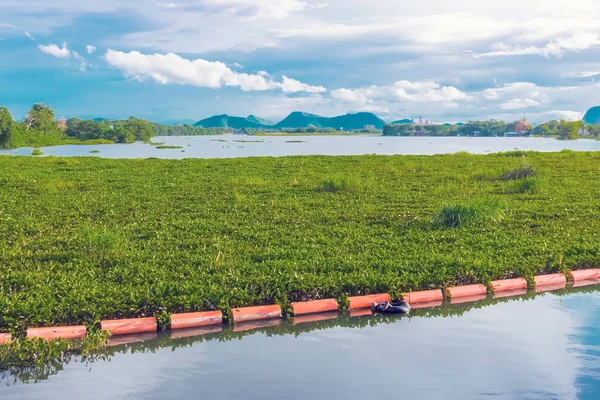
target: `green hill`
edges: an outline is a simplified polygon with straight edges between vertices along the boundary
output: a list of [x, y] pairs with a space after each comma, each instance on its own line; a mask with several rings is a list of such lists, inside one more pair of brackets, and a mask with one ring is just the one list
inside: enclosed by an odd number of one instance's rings
[[589, 109], [585, 114], [583, 118], [583, 121], [587, 124], [599, 124], [600, 122], [600, 106], [596, 106]]
[[300, 112], [292, 112], [289, 116], [274, 126], [277, 128], [304, 128], [312, 126], [319, 128], [332, 128], [338, 130], [342, 129], [347, 130], [358, 130], [363, 129], [367, 126], [372, 126], [376, 129], [383, 129], [385, 122], [374, 114], [366, 112], [361, 112], [353, 114], [348, 114], [331, 118], [318, 115]]
[[410, 119], [401, 119], [403, 120], [399, 120], [391, 122], [392, 125], [411, 124], [412, 124], [412, 120]]
[[212, 128], [230, 128], [234, 129], [255, 128], [267, 128], [272, 126], [262, 123], [269, 121], [262, 120], [252, 115], [246, 118], [242, 117], [231, 116], [224, 114], [214, 116], [201, 120], [193, 125], [197, 127]]

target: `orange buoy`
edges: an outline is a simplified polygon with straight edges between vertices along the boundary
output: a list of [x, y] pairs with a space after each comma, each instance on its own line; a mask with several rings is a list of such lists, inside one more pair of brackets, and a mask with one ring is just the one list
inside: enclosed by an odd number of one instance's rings
[[0, 333], [0, 345], [4, 344], [11, 341], [12, 337], [10, 333]]
[[562, 285], [562, 287], [565, 287], [567, 282], [566, 276], [562, 274], [556, 273], [557, 274], [539, 275], [534, 277], [536, 289], [541, 288], [545, 286], [551, 286], [553, 287]]
[[151, 332], [147, 332], [128, 334], [113, 336], [110, 337], [107, 343], [107, 347], [111, 347], [128, 344], [140, 343], [156, 339], [158, 335], [156, 331]]
[[370, 308], [374, 302], [387, 302], [391, 300], [390, 294], [385, 293], [383, 294], [378, 294], [359, 296], [353, 296], [348, 298], [349, 302], [349, 309], [353, 309]]
[[322, 299], [324, 300], [319, 300], [291, 303], [294, 315], [302, 315], [316, 313], [331, 311], [337, 311], [339, 307], [336, 299]]
[[431, 290], [406, 293], [402, 295], [403, 300], [407, 301], [411, 306], [415, 303], [422, 303], [439, 301], [443, 300], [443, 295], [441, 289], [434, 289], [436, 290]]
[[147, 332], [157, 332], [157, 323], [155, 317], [147, 317], [145, 318], [119, 319], [120, 320], [101, 320], [101, 329], [104, 330], [110, 331], [111, 335], [120, 335]]
[[469, 285], [454, 287], [446, 288], [446, 294], [448, 298], [455, 299], [461, 297], [467, 297], [483, 295], [487, 295], [487, 289], [484, 285], [480, 284], [472, 284], [474, 285]]
[[373, 315], [373, 313], [371, 309], [369, 308], [364, 308], [360, 309], [351, 309], [349, 313], [350, 317], [354, 317], [369, 316]]
[[585, 280], [600, 279], [600, 269], [596, 268], [591, 269], [582, 270], [574, 271], [570, 271], [569, 274], [571, 278], [574, 282], [576, 282], [580, 280]]
[[231, 311], [234, 323], [242, 322], [247, 321], [253, 321], [277, 318], [281, 318], [282, 314], [281, 309], [279, 305], [268, 305], [264, 306], [260, 306], [239, 308], [232, 309]]
[[514, 278], [516, 279], [497, 280], [491, 282], [490, 287], [491, 291], [495, 293], [498, 292], [515, 290], [526, 289], [528, 288], [527, 281], [523, 278]]
[[580, 280], [574, 281], [573, 286], [574, 288], [581, 287], [589, 286], [594, 285], [600, 285], [600, 279], [592, 279], [588, 280]]
[[187, 313], [171, 314], [171, 329], [179, 329], [196, 327], [222, 324], [223, 316], [221, 311], [211, 311], [207, 312], [199, 312]]
[[443, 304], [443, 300], [437, 300], [433, 301], [423, 302], [413, 304], [409, 304], [411, 305], [411, 309], [418, 309], [429, 308], [438, 307], [442, 305]]
[[27, 329], [27, 337], [29, 338], [38, 337], [46, 340], [50, 340], [59, 338], [66, 339], [71, 339], [84, 338], [86, 335], [86, 326], [81, 325], [79, 326], [49, 327], [33, 328]]
[[241, 332], [246, 331], [263, 328], [276, 327], [282, 323], [282, 319], [277, 319], [260, 320], [248, 321], [235, 324], [233, 328], [233, 332]]

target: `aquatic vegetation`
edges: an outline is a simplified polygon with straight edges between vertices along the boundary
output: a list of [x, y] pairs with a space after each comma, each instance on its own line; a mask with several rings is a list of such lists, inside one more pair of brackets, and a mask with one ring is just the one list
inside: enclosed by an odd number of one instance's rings
[[183, 149], [183, 146], [167, 145], [160, 145], [156, 146], [156, 149]]
[[[0, 330], [21, 334], [29, 327], [84, 323], [91, 327], [101, 319], [162, 315], [168, 313], [219, 309], [227, 313], [229, 307], [278, 303], [285, 309], [289, 301], [385, 292], [397, 297], [401, 292], [473, 283], [485, 283], [498, 278], [533, 275], [600, 265], [600, 153], [526, 153], [527, 163], [536, 175], [500, 181], [498, 176], [523, 168], [524, 159], [500, 154], [481, 155], [306, 157], [171, 160], [32, 157], [0, 157], [0, 311]], [[512, 194], [513, 185], [523, 185], [523, 194]], [[540, 188], [527, 180], [540, 180]], [[489, 176], [478, 181], [474, 176]]]
[[96, 149], [92, 150], [90, 150], [89, 153], [96, 154], [100, 153], [100, 151]]
[[305, 141], [301, 140], [289, 140], [285, 141], [285, 143], [305, 143]]
[[39, 148], [34, 148], [32, 151], [31, 155], [34, 156], [38, 156], [46, 154], [39, 149]]
[[538, 193], [543, 188], [544, 184], [541, 178], [537, 177], [531, 177], [520, 180], [514, 181], [510, 186], [507, 191], [507, 193], [518, 194], [525, 194], [523, 193], [533, 194]]

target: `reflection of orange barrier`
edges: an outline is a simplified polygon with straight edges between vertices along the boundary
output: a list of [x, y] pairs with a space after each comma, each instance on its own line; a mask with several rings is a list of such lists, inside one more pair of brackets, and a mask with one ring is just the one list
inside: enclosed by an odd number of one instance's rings
[[490, 285], [490, 289], [494, 292], [510, 291], [514, 290], [527, 289], [528, 285], [527, 286], [527, 281], [523, 278], [517, 278], [515, 279], [511, 279], [492, 281]]
[[106, 345], [110, 347], [128, 344], [137, 343], [153, 340], [157, 338], [157, 332], [155, 331], [153, 332], [148, 332], [132, 334], [127, 334], [114, 337], [111, 336]]
[[231, 311], [233, 318], [233, 322], [235, 323], [247, 321], [253, 321], [277, 318], [281, 318], [281, 309], [279, 305], [268, 305], [264, 306], [248, 307], [232, 309]]
[[319, 300], [291, 303], [294, 315], [302, 315], [307, 314], [324, 312], [331, 311], [337, 311], [339, 307], [336, 299], [326, 299], [322, 300]]
[[385, 293], [383, 294], [377, 294], [361, 296], [354, 296], [348, 298], [349, 302], [349, 309], [370, 308], [374, 302], [386, 302], [391, 300], [390, 294]]
[[191, 313], [171, 314], [171, 329], [178, 329], [196, 327], [212, 325], [222, 324], [222, 311], [210, 311], [208, 312], [199, 312]]
[[585, 280], [600, 279], [600, 269], [594, 268], [595, 269], [590, 269], [575, 271], [570, 271], [569, 274], [571, 278], [574, 282], [576, 282], [580, 280]]
[[557, 283], [552, 285], [536, 286], [536, 289], [535, 289], [537, 293], [542, 292], [558, 290], [563, 289], [566, 287], [566, 283]]
[[189, 328], [185, 328], [176, 330], [171, 332], [170, 337], [172, 339], [178, 339], [192, 337], [221, 332], [223, 329], [223, 325], [212, 325], [208, 326]]
[[452, 305], [453, 304], [461, 304], [470, 302], [474, 302], [486, 299], [487, 295], [485, 294], [481, 294], [477, 295], [460, 297], [452, 297], [450, 301]]
[[513, 290], [508, 290], [494, 293], [494, 298], [502, 298], [523, 295], [527, 293], [527, 289], [517, 289]]
[[447, 297], [454, 299], [460, 297], [469, 297], [483, 295], [487, 295], [487, 289], [484, 285], [480, 284], [476, 284], [472, 285], [468, 285], [455, 287], [446, 288], [446, 293]]
[[418, 309], [436, 307], [440, 306], [444, 303], [443, 302], [442, 300], [439, 300], [435, 301], [423, 302], [414, 304], [410, 304], [412, 309]]
[[267, 320], [263, 320], [243, 322], [238, 324], [234, 325], [233, 332], [239, 332], [268, 327], [275, 327], [280, 325], [282, 321], [281, 319], [271, 319]]
[[566, 276], [562, 274], [557, 273], [555, 274], [543, 275], [539, 275], [534, 277], [536, 288], [544, 286], [550, 286], [561, 285], [566, 286], [567, 281]]
[[600, 285], [600, 279], [592, 279], [588, 280], [579, 280], [574, 282], [573, 285], [574, 288], [579, 287], [589, 286], [594, 285]]
[[148, 317], [146, 318], [120, 319], [121, 320], [105, 320], [101, 321], [101, 329], [104, 330], [110, 331], [112, 335], [119, 335], [146, 332], [152, 332], [157, 330], [157, 323], [155, 317]]
[[11, 341], [12, 338], [10, 333], [0, 333], [0, 345], [8, 342]]
[[373, 314], [371, 309], [369, 308], [365, 308], [361, 309], [356, 309], [350, 310], [349, 314], [351, 318], [352, 317], [369, 316]]
[[339, 313], [336, 311], [334, 312], [330, 312], [313, 314], [298, 316], [294, 316], [293, 321], [293, 325], [301, 324], [302, 323], [315, 322], [334, 319], [338, 317]]
[[30, 338], [37, 337], [48, 340], [57, 339], [55, 338], [69, 339], [84, 338], [86, 335], [86, 326], [68, 326], [64, 327], [53, 327], [31, 328], [27, 329], [27, 337]]
[[441, 289], [435, 289], [437, 290], [432, 290], [406, 293], [401, 296], [406, 301], [411, 304], [411, 306], [415, 303], [435, 302], [436, 301], [443, 300], [443, 295]]

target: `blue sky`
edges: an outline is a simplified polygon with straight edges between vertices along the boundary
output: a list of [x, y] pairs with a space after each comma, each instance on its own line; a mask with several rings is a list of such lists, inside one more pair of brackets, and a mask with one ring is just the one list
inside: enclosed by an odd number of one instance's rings
[[417, 2], [394, 0], [134, 0], [3, 0], [0, 5], [0, 104], [7, 106], [18, 120], [34, 102], [44, 101], [64, 116], [123, 118], [132, 115], [163, 122], [190, 122], [215, 114], [254, 115], [276, 120], [296, 110], [331, 116], [348, 112], [371, 111], [388, 120], [422, 116], [434, 122], [450, 122], [492, 118], [510, 120], [526, 117], [535, 122], [558, 118], [577, 119], [591, 106], [600, 105], [600, 9], [596, 0], [507, 0], [500, 2], [469, 0], [421, 0]]

